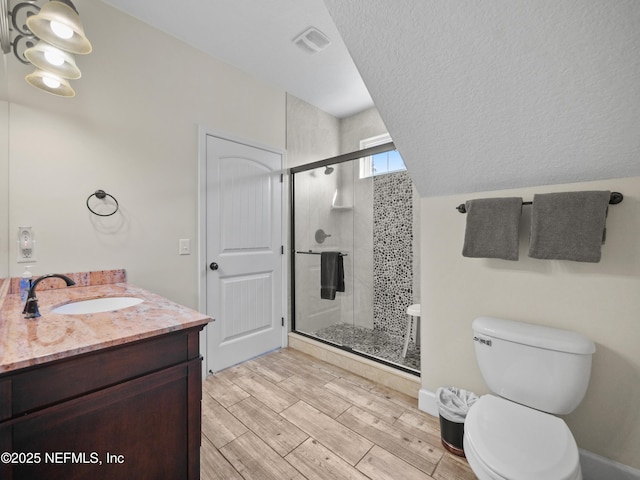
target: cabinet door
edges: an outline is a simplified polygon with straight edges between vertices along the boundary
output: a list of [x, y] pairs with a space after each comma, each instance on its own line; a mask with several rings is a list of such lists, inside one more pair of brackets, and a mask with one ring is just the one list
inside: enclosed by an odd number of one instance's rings
[[13, 452], [39, 454], [39, 464], [13, 464], [11, 479], [18, 480], [46, 479], [50, 480], [101, 479], [198, 479], [200, 426], [201, 358], [102, 390], [26, 416], [12, 424]]

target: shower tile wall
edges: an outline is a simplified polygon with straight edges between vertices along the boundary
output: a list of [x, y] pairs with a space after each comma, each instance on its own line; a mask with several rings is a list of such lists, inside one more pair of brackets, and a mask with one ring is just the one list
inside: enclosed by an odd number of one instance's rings
[[407, 318], [406, 309], [413, 301], [413, 192], [412, 183], [407, 172], [398, 172], [374, 177], [373, 184], [373, 276], [374, 280], [373, 291], [373, 317], [374, 329], [378, 329], [395, 336], [404, 336]]

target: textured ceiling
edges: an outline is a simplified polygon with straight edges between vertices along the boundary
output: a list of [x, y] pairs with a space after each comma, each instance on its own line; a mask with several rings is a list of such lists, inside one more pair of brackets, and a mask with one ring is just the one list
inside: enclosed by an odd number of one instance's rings
[[[322, 0], [182, 0], [178, 2], [165, 0], [102, 0], [144, 22], [155, 27], [216, 58], [222, 60], [339, 118], [345, 117], [372, 107], [372, 100]], [[319, 53], [307, 54], [291, 41], [312, 25], [330, 38], [331, 44]]]
[[535, 0], [522, 1], [504, 0], [463, 1], [421, 0], [324, 0], [329, 11], [422, 196], [432, 196], [640, 175], [640, 3], [636, 0], [585, 0], [581, 1]]

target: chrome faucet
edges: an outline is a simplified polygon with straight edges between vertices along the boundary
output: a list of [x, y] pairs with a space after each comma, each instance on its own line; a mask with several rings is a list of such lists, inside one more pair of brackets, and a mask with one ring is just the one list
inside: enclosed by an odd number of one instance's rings
[[23, 312], [21, 313], [25, 314], [25, 318], [36, 318], [41, 316], [38, 307], [38, 301], [35, 293], [37, 285], [43, 280], [54, 277], [59, 278], [65, 281], [67, 286], [72, 286], [76, 283], [70, 278], [61, 274], [46, 274], [36, 279], [32, 284], [29, 290], [28, 295]]

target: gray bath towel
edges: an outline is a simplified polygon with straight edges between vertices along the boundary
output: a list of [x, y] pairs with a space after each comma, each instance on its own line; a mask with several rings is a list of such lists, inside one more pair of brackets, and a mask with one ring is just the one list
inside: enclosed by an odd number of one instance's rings
[[336, 296], [336, 292], [345, 292], [344, 272], [343, 259], [341, 252], [321, 252], [321, 299], [335, 300]]
[[463, 256], [468, 257], [498, 258], [508, 260], [518, 260], [519, 256], [518, 228], [522, 209], [522, 197], [506, 197], [504, 198], [496, 198], [478, 199], [467, 201], [465, 205], [467, 213], [465, 236], [463, 250]]
[[557, 259], [596, 263], [600, 261], [607, 212], [610, 195], [610, 191], [584, 191], [534, 195], [531, 225], [529, 256], [540, 259]]

